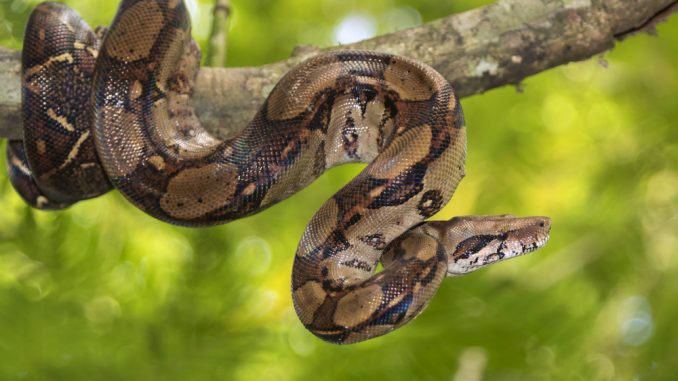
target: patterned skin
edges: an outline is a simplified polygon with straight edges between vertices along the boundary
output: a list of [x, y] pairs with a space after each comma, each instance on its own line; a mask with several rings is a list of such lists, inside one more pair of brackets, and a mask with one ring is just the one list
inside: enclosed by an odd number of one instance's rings
[[[102, 44], [73, 10], [57, 4], [40, 4], [29, 22], [24, 56], [25, 162], [17, 154], [22, 144], [14, 142], [8, 152], [14, 187], [35, 207], [56, 208], [105, 192], [111, 184], [142, 211], [171, 224], [194, 226], [219, 224], [253, 214], [299, 191], [332, 166], [353, 162], [368, 163], [366, 168], [319, 209], [308, 225], [297, 248], [292, 277], [293, 302], [299, 318], [308, 329], [322, 339], [336, 343], [353, 343], [381, 335], [408, 322], [424, 309], [446, 275], [460, 275], [495, 262], [528, 253], [546, 244], [551, 223], [546, 217], [480, 216], [425, 222], [448, 202], [465, 173], [466, 135], [462, 110], [450, 84], [434, 69], [409, 59], [375, 52], [343, 51], [327, 53], [301, 63], [282, 78], [250, 124], [238, 136], [226, 141], [217, 140], [202, 128], [190, 100], [201, 52], [190, 36], [190, 22], [183, 0], [124, 0]], [[63, 90], [74, 98], [54, 97], [53, 88]], [[382, 261], [383, 269], [377, 273], [377, 262]]]

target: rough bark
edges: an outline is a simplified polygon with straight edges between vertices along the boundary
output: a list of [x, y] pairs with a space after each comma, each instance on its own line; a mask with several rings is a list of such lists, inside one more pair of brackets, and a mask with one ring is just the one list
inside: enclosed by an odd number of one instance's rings
[[[651, 31], [655, 24], [678, 10], [678, 0], [501, 0], [494, 4], [431, 22], [424, 25], [341, 47], [343, 49], [366, 49], [392, 53], [410, 57], [432, 65], [452, 82], [461, 97], [476, 94], [498, 86], [520, 83], [525, 77], [562, 64], [585, 59], [611, 49], [617, 40], [642, 31]], [[252, 117], [279, 78], [292, 67], [303, 59], [327, 50], [310, 47], [295, 49], [291, 59], [259, 67], [231, 68], [203, 68], [200, 73], [194, 103], [205, 127], [219, 136], [227, 137], [243, 128]], [[20, 101], [19, 56], [17, 52], [0, 48], [0, 137], [20, 137], [19, 105]]]
[[16, 138], [22, 136], [22, 122], [19, 108], [21, 100], [21, 86], [20, 73], [21, 68], [20, 59], [20, 53], [15, 51], [8, 50], [0, 47], [0, 137]]

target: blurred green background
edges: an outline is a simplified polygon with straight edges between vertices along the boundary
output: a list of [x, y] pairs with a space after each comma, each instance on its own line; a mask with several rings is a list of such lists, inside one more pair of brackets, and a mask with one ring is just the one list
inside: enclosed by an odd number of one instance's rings
[[[184, 229], [157, 222], [129, 205], [116, 192], [58, 213], [35, 212], [24, 205], [8, 184], [3, 168], [0, 181], [0, 380], [321, 380], [366, 379], [415, 380], [669, 380], [678, 375], [678, 141], [678, 15], [658, 27], [659, 38], [643, 34], [629, 39], [602, 57], [560, 67], [525, 80], [522, 93], [509, 86], [463, 100], [469, 134], [467, 175], [450, 204], [438, 215], [439, 219], [468, 214], [548, 215], [553, 218], [552, 241], [540, 252], [462, 277], [446, 280], [427, 310], [419, 318], [396, 332], [361, 344], [343, 347], [326, 344], [305, 331], [292, 309], [290, 291], [292, 257], [303, 228], [319, 205], [360, 170], [360, 165], [334, 169], [296, 196], [258, 215], [215, 228]], [[367, 35], [384, 33], [483, 5], [489, 1], [323, 0], [233, 0], [228, 65], [257, 65], [285, 58], [296, 44], [331, 45]], [[19, 49], [27, 15], [38, 1], [0, 0], [0, 45]], [[93, 25], [109, 23], [118, 2], [68, 1]], [[211, 1], [192, 2], [196, 36], [204, 46], [210, 29]]]

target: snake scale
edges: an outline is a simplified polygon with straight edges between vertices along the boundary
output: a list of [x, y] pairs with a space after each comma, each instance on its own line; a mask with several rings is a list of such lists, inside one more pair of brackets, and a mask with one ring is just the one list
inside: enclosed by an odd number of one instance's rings
[[335, 51], [311, 58], [292, 69], [279, 81], [249, 125], [227, 142], [214, 138], [202, 128], [190, 100], [200, 59], [200, 50], [191, 37], [189, 17], [183, 0], [123, 0], [110, 29], [94, 32], [73, 10], [59, 3], [42, 3], [33, 11], [27, 27], [22, 59], [24, 140], [9, 142], [7, 151], [10, 180], [20, 195], [32, 206], [42, 209], [61, 209], [81, 200], [101, 195], [114, 187], [142, 211], [169, 223], [187, 226], [217, 225], [258, 212], [304, 188], [328, 168], [347, 162], [368, 163], [362, 172], [322, 205], [308, 224], [299, 243], [292, 270], [292, 291], [295, 310], [305, 327], [323, 340], [336, 343], [353, 343], [382, 335], [410, 321], [424, 309], [445, 276], [461, 275], [500, 260], [519, 256], [543, 246], [549, 238], [550, 221], [547, 217], [473, 216], [425, 222], [449, 200], [465, 173], [466, 131], [461, 107], [448, 81], [429, 66], [403, 57], [364, 51]]

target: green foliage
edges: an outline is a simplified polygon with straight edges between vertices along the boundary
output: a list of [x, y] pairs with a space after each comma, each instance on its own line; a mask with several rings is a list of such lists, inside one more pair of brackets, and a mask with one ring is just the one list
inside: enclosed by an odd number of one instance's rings
[[[215, 228], [186, 230], [160, 223], [132, 208], [116, 192], [57, 213], [36, 212], [25, 206], [0, 174], [0, 379], [5, 380], [304, 380], [309, 379], [472, 380], [475, 373], [488, 380], [665, 380], [677, 375], [678, 338], [673, 324], [678, 318], [678, 138], [676, 96], [678, 85], [678, 17], [659, 27], [659, 38], [643, 35], [628, 39], [603, 58], [564, 66], [525, 80], [522, 93], [508, 87], [463, 100], [469, 131], [468, 173], [450, 204], [436, 218], [468, 214], [548, 215], [554, 219], [551, 242], [538, 253], [463, 277], [446, 280], [428, 309], [414, 323], [384, 337], [346, 348], [324, 344], [305, 331], [293, 312], [289, 288], [292, 257], [303, 228], [319, 205], [360, 170], [359, 165], [332, 170], [303, 192], [258, 215]], [[233, 65], [256, 65], [286, 57], [295, 44], [332, 45], [334, 29], [347, 14], [362, 14], [375, 18], [379, 34], [402, 26], [392, 10], [401, 6], [416, 9], [424, 22], [488, 2], [467, 0], [462, 2], [379, 0], [368, 2], [329, 0], [235, 0], [228, 61]], [[0, 45], [19, 48], [23, 26], [34, 1], [0, 0]], [[109, 22], [117, 2], [68, 1], [93, 25]], [[204, 45], [210, 25], [210, 1], [200, 2], [194, 31]]]

